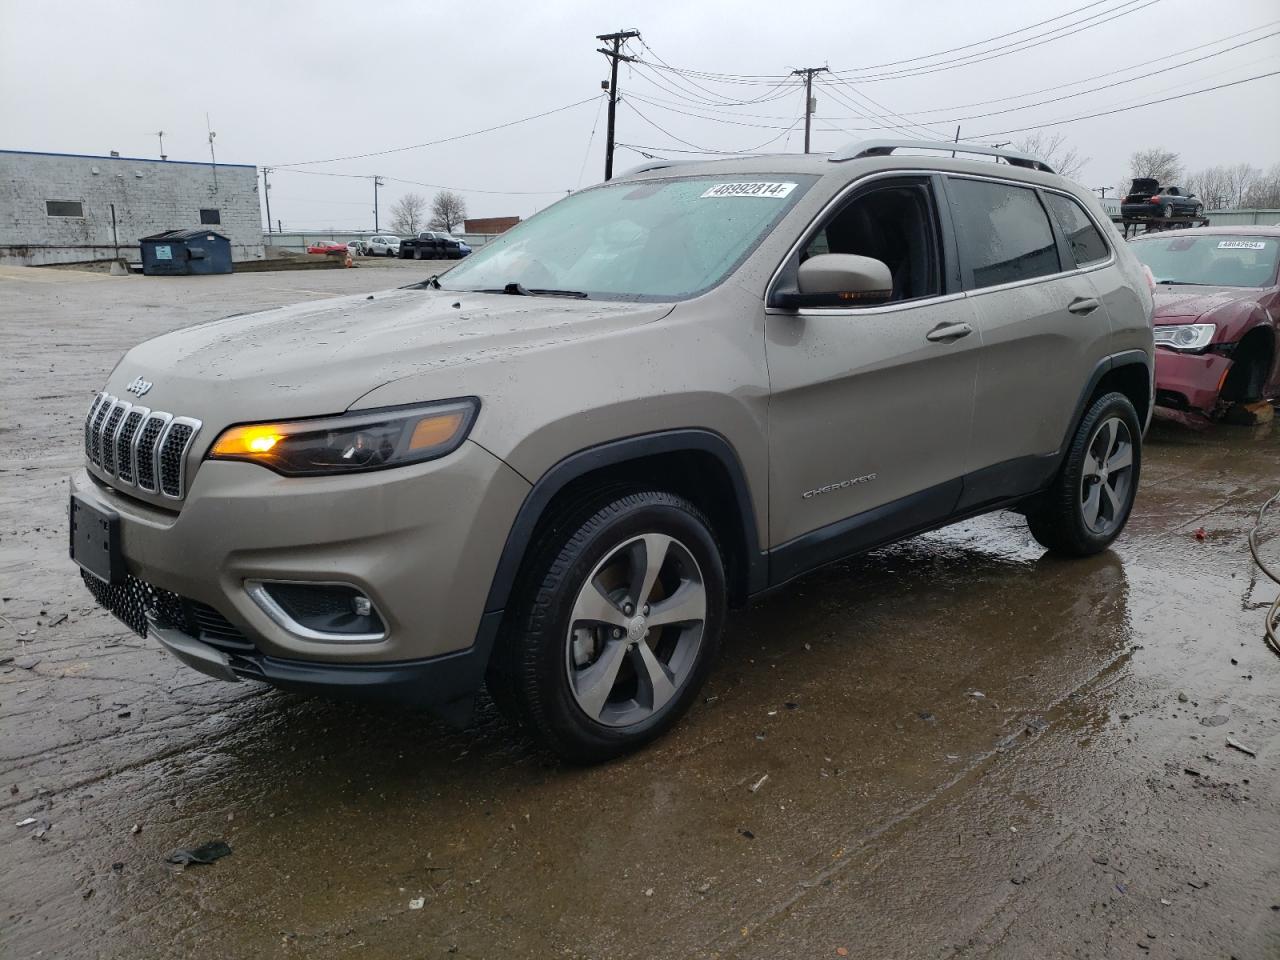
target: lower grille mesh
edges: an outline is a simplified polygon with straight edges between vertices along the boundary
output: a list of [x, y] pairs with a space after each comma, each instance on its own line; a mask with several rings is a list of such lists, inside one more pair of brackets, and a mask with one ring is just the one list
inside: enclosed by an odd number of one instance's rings
[[150, 609], [161, 623], [174, 627], [194, 638], [231, 652], [251, 651], [255, 647], [235, 626], [211, 606], [184, 598], [172, 592], [158, 588], [130, 574], [122, 584], [109, 584], [82, 569], [82, 578], [98, 603], [114, 615], [141, 637], [147, 637], [147, 613]]

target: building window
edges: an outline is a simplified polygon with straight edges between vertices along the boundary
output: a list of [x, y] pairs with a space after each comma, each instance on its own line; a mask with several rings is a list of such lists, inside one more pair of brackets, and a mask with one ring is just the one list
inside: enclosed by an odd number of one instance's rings
[[200, 221], [202, 225], [216, 225], [220, 224], [220, 209], [201, 208], [200, 213]]
[[80, 218], [84, 217], [82, 201], [58, 200], [46, 200], [46, 216], [55, 217]]

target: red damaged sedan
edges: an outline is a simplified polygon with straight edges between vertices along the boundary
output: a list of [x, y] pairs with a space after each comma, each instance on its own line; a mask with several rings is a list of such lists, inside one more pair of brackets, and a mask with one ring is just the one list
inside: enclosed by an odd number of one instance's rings
[[1211, 227], [1162, 232], [1135, 239], [1129, 247], [1150, 270], [1156, 285], [1153, 321], [1156, 350], [1156, 405], [1211, 417], [1236, 404], [1280, 397], [1280, 226], [1276, 227]]

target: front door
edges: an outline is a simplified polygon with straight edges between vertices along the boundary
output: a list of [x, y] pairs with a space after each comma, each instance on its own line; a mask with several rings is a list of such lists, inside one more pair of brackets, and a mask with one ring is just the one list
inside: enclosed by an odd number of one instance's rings
[[792, 561], [773, 573], [780, 580], [800, 569], [945, 518], [957, 500], [971, 434], [980, 334], [970, 306], [963, 294], [944, 289], [944, 245], [933, 184], [927, 176], [873, 180], [855, 191], [804, 243], [791, 266], [820, 253], [851, 253], [878, 258], [890, 267], [894, 288], [890, 303], [859, 308], [768, 309], [766, 349], [770, 379], [770, 544], [775, 547], [791, 542]]

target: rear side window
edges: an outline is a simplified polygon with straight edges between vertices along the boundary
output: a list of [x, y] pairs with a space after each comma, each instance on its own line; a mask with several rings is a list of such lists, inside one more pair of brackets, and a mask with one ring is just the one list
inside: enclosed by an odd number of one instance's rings
[[1047, 205], [1069, 243], [1076, 265], [1081, 267], [1104, 260], [1109, 256], [1109, 250], [1103, 237], [1078, 202], [1061, 194], [1045, 193]]
[[1061, 268], [1054, 236], [1046, 214], [1033, 189], [997, 182], [952, 178], [948, 182], [954, 221], [962, 257], [965, 261], [971, 277], [970, 287], [979, 288], [1031, 279], [1060, 272]]

